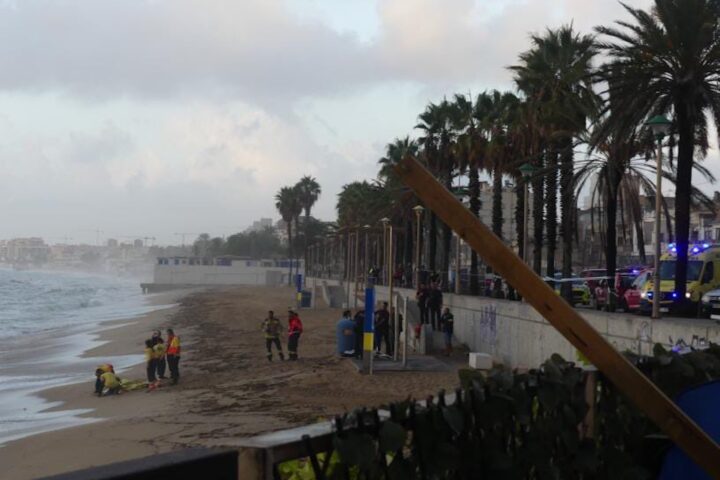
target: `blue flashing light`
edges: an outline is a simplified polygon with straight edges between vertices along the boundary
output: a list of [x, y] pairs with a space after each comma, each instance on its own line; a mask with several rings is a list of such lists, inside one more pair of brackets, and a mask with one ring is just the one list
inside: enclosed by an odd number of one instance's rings
[[710, 246], [711, 245], [707, 243], [703, 243], [702, 248], [705, 249], [709, 248]]
[[634, 269], [633, 271], [632, 269], [632, 274], [636, 275], [640, 273], [640, 271], [636, 269]]
[[671, 243], [667, 246], [672, 249], [673, 248], [677, 245], [675, 243]]
[[672, 292], [672, 298], [677, 298], [678, 296], [677, 292]]
[[648, 299], [652, 299], [653, 297], [653, 292], [647, 292], [647, 297]]
[[692, 252], [694, 254], [696, 254], [700, 252], [700, 248], [698, 247], [693, 247]]
[[677, 249], [676, 247], [672, 247], [671, 250], [672, 253], [677, 253]]

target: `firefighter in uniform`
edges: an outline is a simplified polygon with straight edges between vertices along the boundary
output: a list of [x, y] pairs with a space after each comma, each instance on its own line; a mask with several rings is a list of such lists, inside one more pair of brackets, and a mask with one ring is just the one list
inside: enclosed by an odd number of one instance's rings
[[283, 328], [279, 318], [274, 317], [274, 311], [268, 311], [268, 317], [262, 322], [262, 329], [265, 335], [267, 354], [268, 361], [272, 361], [273, 354], [272, 353], [272, 344], [276, 346], [280, 360], [284, 360], [284, 356], [280, 340], [280, 335]]

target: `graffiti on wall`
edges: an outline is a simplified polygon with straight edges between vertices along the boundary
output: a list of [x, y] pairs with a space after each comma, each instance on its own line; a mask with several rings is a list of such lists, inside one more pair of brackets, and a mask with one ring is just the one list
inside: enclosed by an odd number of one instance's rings
[[479, 333], [481, 342], [492, 345], [496, 344], [497, 334], [497, 308], [493, 305], [486, 305], [481, 308], [480, 312]]

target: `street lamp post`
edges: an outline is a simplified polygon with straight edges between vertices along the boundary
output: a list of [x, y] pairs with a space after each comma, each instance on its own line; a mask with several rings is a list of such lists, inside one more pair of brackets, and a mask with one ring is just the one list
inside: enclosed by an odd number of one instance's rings
[[523, 247], [523, 260], [529, 264], [528, 245], [529, 207], [529, 183], [534, 171], [533, 165], [526, 163], [519, 167], [519, 169], [523, 177], [524, 183], [524, 195], [523, 218], [523, 237], [522, 241]]
[[654, 320], [660, 318], [660, 304], [661, 300], [660, 275], [660, 257], [661, 253], [660, 232], [661, 228], [660, 213], [662, 197], [661, 185], [662, 177], [662, 140], [669, 131], [671, 124], [670, 120], [662, 115], [657, 115], [646, 122], [646, 126], [650, 127], [657, 141], [656, 190], [655, 215], [655, 240], [653, 284], [654, 290], [653, 296], [652, 317]]
[[364, 274], [365, 284], [367, 284], [369, 280], [369, 245], [369, 231], [371, 226], [367, 224], [362, 227], [365, 231], [364, 242], [364, 264], [363, 266], [364, 270]]
[[419, 288], [420, 270], [421, 248], [421, 218], [424, 210], [424, 206], [418, 205], [413, 208], [416, 216], [416, 239], [415, 270], [415, 289]]

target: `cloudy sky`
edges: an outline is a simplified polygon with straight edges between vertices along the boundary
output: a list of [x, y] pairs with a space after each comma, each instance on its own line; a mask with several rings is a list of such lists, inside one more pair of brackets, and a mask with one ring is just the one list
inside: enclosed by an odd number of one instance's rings
[[[324, 192], [314, 212], [322, 219], [333, 220], [336, 195], [344, 183], [374, 176], [386, 143], [411, 132], [417, 116], [428, 102], [457, 93], [512, 87], [507, 68], [527, 46], [529, 33], [571, 22], [582, 31], [626, 16], [616, 0], [19, 0], [0, 0], [0, 196], [0, 238], [41, 234], [52, 244], [66, 237], [94, 244], [98, 228], [102, 237], [155, 236], [159, 243], [180, 243], [175, 232], [230, 234], [265, 216], [275, 217], [274, 192], [305, 174], [316, 176]], [[650, 0], [628, 0], [631, 5], [647, 6]]]

